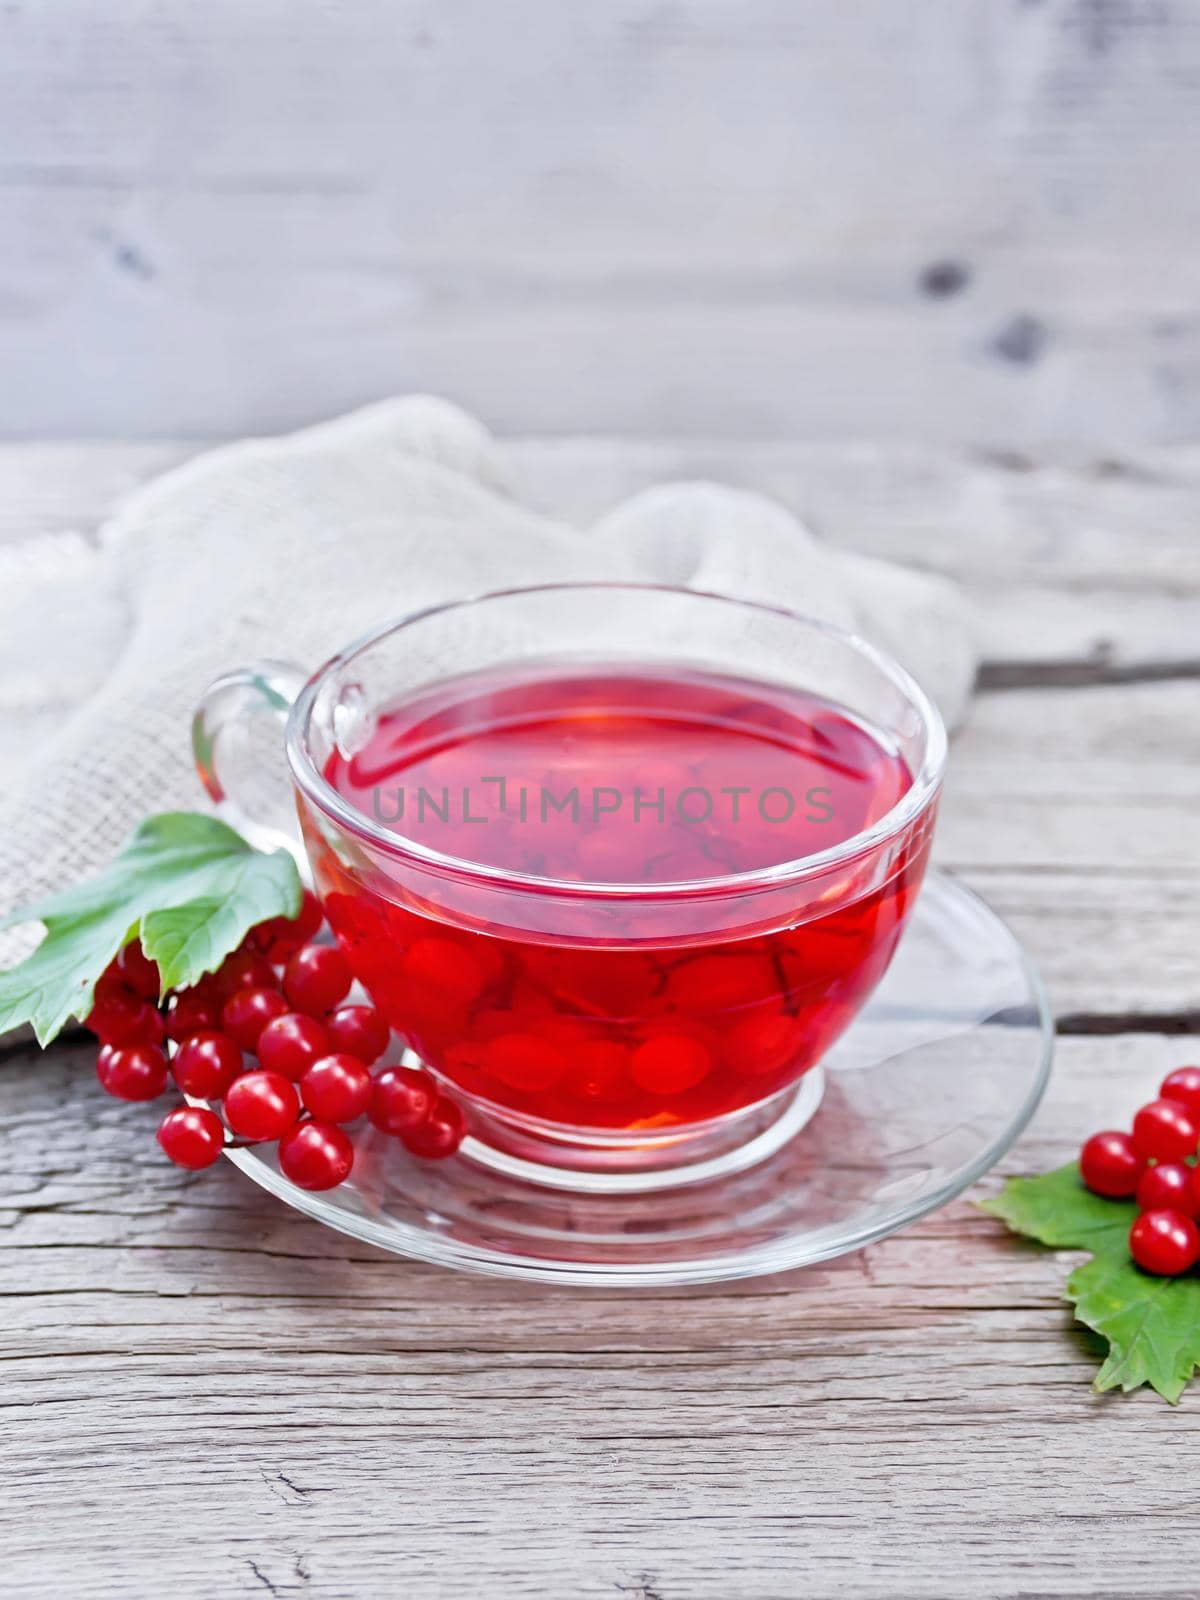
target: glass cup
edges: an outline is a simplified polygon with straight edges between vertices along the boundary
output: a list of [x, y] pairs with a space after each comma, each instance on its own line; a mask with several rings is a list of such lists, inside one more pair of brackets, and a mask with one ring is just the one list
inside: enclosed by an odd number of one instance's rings
[[[568, 1188], [650, 1188], [735, 1171], [769, 1154], [801, 1127], [821, 1100], [820, 1059], [857, 1013], [887, 968], [909, 916], [927, 863], [947, 745], [939, 714], [908, 674], [880, 652], [842, 629], [777, 608], [689, 590], [637, 584], [579, 583], [508, 590], [421, 611], [380, 628], [337, 654], [310, 677], [280, 663], [258, 663], [227, 674], [210, 687], [195, 717], [194, 740], [200, 777], [235, 826], [258, 844], [290, 843], [310, 878], [357, 979], [468, 1116], [467, 1158], [512, 1174]], [[448, 851], [403, 818], [384, 819], [350, 803], [325, 774], [369, 745], [382, 712], [464, 675], [536, 670], [538, 663], [587, 671], [723, 674], [764, 687], [817, 694], [871, 731], [903, 760], [913, 781], [896, 802], [849, 839], [799, 858], [703, 878], [612, 882], [580, 872], [554, 877]], [[303, 853], [287, 811], [295, 803]]]

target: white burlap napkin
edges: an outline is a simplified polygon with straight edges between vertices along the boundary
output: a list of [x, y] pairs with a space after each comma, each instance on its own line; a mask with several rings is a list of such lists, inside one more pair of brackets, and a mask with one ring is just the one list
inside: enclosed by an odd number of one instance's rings
[[[0, 715], [22, 734], [4, 745], [7, 772], [0, 803], [0, 914], [99, 868], [136, 820], [149, 811], [205, 805], [191, 762], [189, 728], [193, 705], [211, 677], [246, 660], [274, 656], [309, 668], [372, 625], [437, 601], [516, 583], [627, 575], [768, 600], [851, 627], [895, 654], [937, 700], [949, 723], [959, 720], [970, 692], [976, 657], [963, 599], [950, 583], [870, 559], [829, 551], [781, 507], [757, 495], [706, 484], [661, 487], [635, 497], [583, 532], [534, 511], [519, 500], [504, 451], [475, 420], [442, 400], [418, 396], [391, 400], [286, 437], [244, 442], [205, 455], [135, 493], [102, 530], [98, 551], [75, 537], [0, 551]], [[20, 930], [0, 937], [0, 967], [29, 940]]]

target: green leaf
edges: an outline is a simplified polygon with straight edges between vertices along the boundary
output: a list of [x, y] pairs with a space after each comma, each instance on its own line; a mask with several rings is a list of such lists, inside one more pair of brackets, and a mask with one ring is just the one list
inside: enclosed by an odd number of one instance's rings
[[195, 813], [166, 813], [148, 818], [133, 832], [112, 864], [100, 875], [4, 918], [0, 928], [40, 919], [47, 934], [27, 960], [0, 975], [0, 1033], [30, 1021], [41, 1044], [50, 1043], [71, 1016], [83, 1018], [90, 1010], [97, 979], [124, 944], [138, 934], [148, 955], [159, 963], [163, 989], [189, 985], [217, 966], [255, 924], [275, 915], [297, 916], [303, 893], [294, 862], [285, 850], [266, 855], [252, 849], [235, 831], [215, 818]]
[[1067, 1281], [1067, 1297], [1074, 1301], [1076, 1317], [1109, 1341], [1110, 1351], [1093, 1384], [1099, 1392], [1117, 1388], [1128, 1391], [1148, 1383], [1172, 1405], [1177, 1402], [1200, 1361], [1200, 1279], [1194, 1277], [1156, 1278], [1136, 1268], [1123, 1242], [1123, 1254], [1107, 1250], [1075, 1270]]
[[1093, 1194], [1083, 1185], [1077, 1164], [1073, 1162], [1039, 1177], [1010, 1179], [998, 1196], [980, 1202], [981, 1208], [1001, 1218], [1012, 1229], [1051, 1247], [1097, 1250], [1118, 1244], [1123, 1249], [1136, 1211], [1131, 1202], [1116, 1202]]
[[1072, 1272], [1066, 1284], [1066, 1297], [1073, 1303], [1076, 1318], [1109, 1342], [1109, 1352], [1093, 1384], [1099, 1392], [1119, 1387], [1126, 1391], [1148, 1384], [1170, 1403], [1176, 1403], [1200, 1362], [1200, 1277], [1160, 1278], [1144, 1273], [1133, 1263], [1128, 1250], [1128, 1231], [1138, 1211], [1134, 1203], [1097, 1197], [1084, 1187], [1075, 1162], [1039, 1177], [1010, 1179], [1000, 1194], [981, 1203], [981, 1208], [1002, 1219], [1010, 1228], [1051, 1247], [1092, 1251], [1092, 1258]]
[[141, 943], [146, 954], [158, 964], [164, 989], [180, 988], [194, 983], [203, 973], [215, 970], [230, 951], [238, 947], [249, 928], [277, 915], [294, 916], [300, 911], [300, 886], [294, 863], [288, 853], [281, 851], [269, 855], [251, 851], [242, 862], [230, 862], [222, 892], [147, 913], [141, 921]]

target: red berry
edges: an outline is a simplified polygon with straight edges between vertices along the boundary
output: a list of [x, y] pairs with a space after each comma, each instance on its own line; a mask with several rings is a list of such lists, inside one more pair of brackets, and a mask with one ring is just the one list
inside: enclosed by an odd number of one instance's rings
[[454, 1154], [461, 1144], [466, 1132], [465, 1120], [459, 1106], [447, 1097], [439, 1096], [425, 1120], [401, 1136], [405, 1147], [412, 1153], [424, 1159], [441, 1159]]
[[103, 1043], [121, 1047], [133, 1045], [159, 1045], [164, 1037], [164, 1024], [161, 1016], [155, 1007], [127, 990], [120, 993], [110, 993], [98, 1000], [85, 1020], [85, 1025], [100, 1038]]
[[165, 1035], [165, 1026], [163, 1017], [155, 1005], [145, 1001], [138, 1014], [134, 1035], [128, 1042], [132, 1043], [162, 1045]]
[[195, 989], [185, 989], [175, 994], [170, 1001], [166, 1016], [166, 1035], [178, 1044], [197, 1033], [213, 1031], [219, 1027], [221, 1007], [212, 996]]
[[127, 1101], [140, 1102], [156, 1098], [167, 1087], [168, 1073], [166, 1058], [162, 1050], [154, 1045], [135, 1045], [102, 1051], [97, 1061], [97, 1076], [103, 1087], [109, 1094]]
[[568, 1055], [553, 1042], [530, 1032], [510, 1032], [489, 1041], [482, 1052], [482, 1060], [486, 1071], [514, 1090], [538, 1092], [549, 1088], [565, 1075], [570, 1064]]
[[243, 947], [228, 956], [214, 975], [214, 987], [222, 1001], [226, 1000], [236, 991], [243, 988], [278, 989], [278, 979], [274, 969], [268, 959], [257, 951]]
[[316, 1121], [306, 1121], [292, 1128], [280, 1141], [278, 1155], [280, 1170], [299, 1187], [312, 1192], [333, 1188], [345, 1180], [353, 1166], [354, 1148], [350, 1139], [340, 1128]]
[[324, 920], [320, 903], [311, 891], [305, 890], [300, 911], [296, 918], [276, 917], [258, 925], [252, 935], [255, 946], [264, 953], [271, 962], [281, 964], [318, 932]]
[[805, 1028], [795, 1017], [784, 1011], [775, 1010], [758, 1012], [743, 1016], [723, 1034], [723, 1059], [736, 1074], [752, 1077], [778, 1072], [795, 1064], [805, 1045]]
[[243, 1069], [242, 1051], [236, 1041], [227, 1034], [209, 1031], [193, 1035], [181, 1045], [175, 1055], [171, 1068], [176, 1084], [183, 1093], [205, 1099], [221, 1099]]
[[407, 1134], [427, 1119], [438, 1098], [437, 1082], [426, 1071], [417, 1068], [387, 1067], [375, 1077], [368, 1113], [371, 1122], [383, 1132], [397, 1136]]
[[303, 1103], [315, 1118], [321, 1121], [341, 1124], [352, 1121], [364, 1113], [372, 1099], [373, 1085], [371, 1075], [363, 1062], [349, 1054], [335, 1053], [324, 1057], [308, 1069], [301, 1081], [300, 1090]]
[[300, 1111], [299, 1095], [291, 1081], [278, 1073], [259, 1070], [247, 1073], [235, 1080], [226, 1094], [224, 1106], [226, 1118], [231, 1129], [241, 1137], [257, 1141], [277, 1139], [296, 1122]]
[[211, 1166], [220, 1157], [224, 1144], [224, 1128], [219, 1117], [209, 1109], [184, 1106], [173, 1110], [162, 1120], [157, 1135], [159, 1144], [171, 1161], [185, 1168], [197, 1170]]
[[1080, 1171], [1083, 1182], [1093, 1193], [1112, 1198], [1124, 1198], [1133, 1196], [1145, 1167], [1145, 1160], [1135, 1151], [1131, 1135], [1122, 1131], [1109, 1130], [1095, 1134], [1084, 1143], [1080, 1155]]
[[333, 1047], [327, 1030], [317, 1019], [298, 1012], [286, 1012], [270, 1021], [258, 1037], [257, 1054], [261, 1066], [297, 1082], [316, 1061], [330, 1053]]
[[487, 982], [483, 968], [471, 950], [450, 939], [436, 936], [426, 936], [416, 939], [404, 954], [403, 963], [406, 977], [419, 985], [428, 985], [447, 997], [464, 1004], [476, 998]]
[[1157, 1275], [1174, 1276], [1189, 1270], [1200, 1257], [1200, 1230], [1192, 1219], [1172, 1210], [1155, 1210], [1141, 1213], [1130, 1228], [1129, 1241], [1130, 1252], [1136, 1264], [1144, 1270]]
[[344, 998], [351, 985], [352, 974], [344, 956], [336, 946], [311, 944], [303, 947], [290, 957], [284, 972], [284, 992], [295, 1009], [314, 1015], [323, 1016]]
[[1134, 1117], [1132, 1134], [1134, 1147], [1142, 1157], [1159, 1161], [1181, 1161], [1195, 1154], [1200, 1140], [1200, 1125], [1178, 1100], [1157, 1099], [1142, 1107]]
[[1200, 1117], [1200, 1066], [1188, 1065], [1177, 1069], [1167, 1075], [1160, 1088], [1160, 1097], [1178, 1102], [1184, 1106], [1195, 1116]]
[[657, 1094], [677, 1094], [694, 1087], [706, 1077], [712, 1065], [711, 1053], [701, 1041], [684, 1034], [665, 1034], [651, 1038], [637, 1048], [631, 1059], [631, 1075], [637, 1086]]
[[387, 1047], [390, 1039], [390, 1030], [384, 1017], [375, 1007], [367, 1005], [347, 1005], [335, 1010], [328, 1020], [326, 1025], [333, 1050], [351, 1054], [368, 1064], [374, 1063]]
[[233, 993], [222, 1009], [222, 1027], [244, 1051], [256, 1051], [262, 1033], [269, 1023], [287, 1012], [287, 1003], [277, 989], [241, 988]]
[[1137, 1205], [1141, 1211], [1174, 1210], [1194, 1218], [1200, 1213], [1193, 1190], [1192, 1169], [1181, 1163], [1162, 1163], [1145, 1168], [1139, 1181], [1136, 1192]]
[[693, 957], [674, 967], [668, 976], [666, 992], [674, 1006], [686, 1014], [697, 1010], [712, 1013], [777, 999], [781, 983], [770, 961], [762, 956], [724, 954]]
[[138, 1003], [133, 995], [122, 988], [118, 993], [101, 993], [100, 984], [103, 979], [97, 983], [94, 1001], [89, 1011], [82, 1019], [82, 1024], [104, 1043], [110, 1042], [105, 1036], [115, 1024], [120, 1026], [133, 1011]]
[[135, 994], [122, 976], [118, 962], [120, 957], [113, 957], [96, 982], [94, 996], [95, 1003], [114, 997], [129, 998]]
[[116, 965], [125, 984], [140, 997], [148, 1001], [157, 1002], [160, 997], [160, 977], [157, 965], [144, 954], [139, 940], [135, 938], [125, 945], [117, 957]]

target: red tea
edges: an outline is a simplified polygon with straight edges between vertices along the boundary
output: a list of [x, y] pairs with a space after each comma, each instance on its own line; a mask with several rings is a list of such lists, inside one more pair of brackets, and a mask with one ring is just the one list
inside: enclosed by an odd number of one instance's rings
[[[501, 925], [473, 902], [470, 870], [444, 864], [444, 895], [407, 872], [403, 855], [348, 864], [305, 817], [308, 846], [330, 920], [360, 980], [418, 1053], [453, 1085], [498, 1107], [573, 1128], [646, 1130], [700, 1122], [767, 1099], [813, 1065], [852, 1018], [887, 966], [916, 892], [927, 852], [928, 829], [912, 836], [861, 894], [846, 876], [813, 906], [811, 892], [795, 891], [795, 914], [774, 917], [772, 926], [712, 930], [711, 903], [730, 874], [763, 872], [829, 850], [872, 826], [902, 798], [913, 780], [899, 752], [849, 712], [812, 694], [681, 668], [674, 672], [543, 664], [456, 679], [379, 713], [352, 753], [334, 753], [324, 777], [352, 807], [405, 842], [478, 867], [488, 884], [519, 882], [524, 895], [571, 895], [570, 885], [618, 885], [611, 895], [577, 893], [561, 923], [533, 933]], [[658, 922], [635, 886], [678, 886]]]

